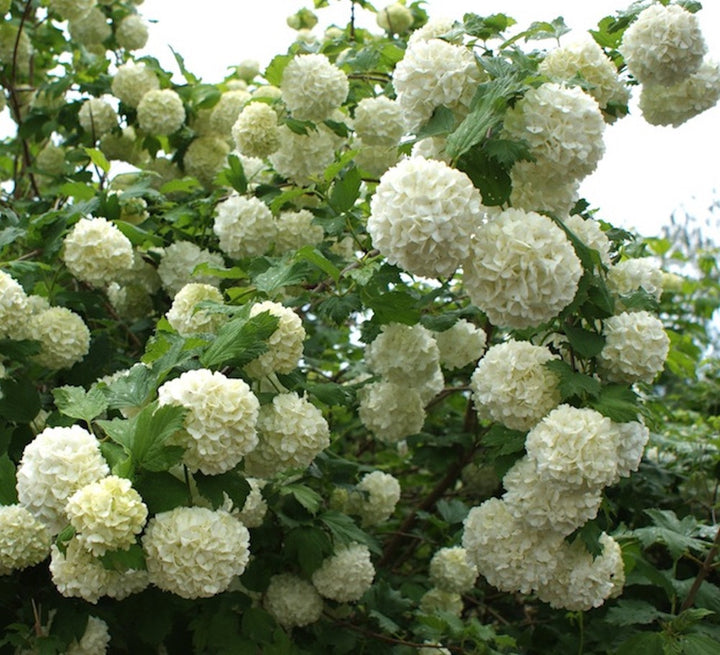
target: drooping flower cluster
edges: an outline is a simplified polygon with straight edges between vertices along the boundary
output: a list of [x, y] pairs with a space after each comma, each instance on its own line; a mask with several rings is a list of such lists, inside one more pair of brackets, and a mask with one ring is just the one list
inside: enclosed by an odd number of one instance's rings
[[346, 99], [349, 88], [347, 76], [341, 69], [331, 63], [324, 54], [306, 54], [294, 57], [284, 69], [281, 83], [282, 99], [295, 119], [319, 122], [326, 120]]
[[24, 337], [29, 312], [27, 295], [21, 285], [10, 275], [0, 270], [0, 338], [20, 339]]
[[465, 319], [460, 319], [448, 329], [441, 332], [435, 332], [434, 336], [439, 352], [441, 364], [448, 369], [458, 369], [478, 360], [486, 348], [487, 336], [484, 330], [477, 327]]
[[405, 131], [405, 124], [403, 116], [403, 110], [399, 103], [384, 96], [379, 96], [374, 98], [364, 98], [358, 104], [355, 110], [353, 126], [357, 136], [362, 140], [363, 144], [370, 146], [393, 146], [398, 144]]
[[15, 570], [22, 569], [37, 564], [46, 558], [50, 551], [51, 535], [46, 525], [35, 517], [23, 506], [15, 504], [11, 505], [0, 506], [0, 576], [6, 575]]
[[361, 421], [379, 440], [388, 443], [395, 443], [421, 430], [425, 419], [424, 404], [418, 390], [401, 384], [388, 381], [379, 381], [365, 385], [358, 393], [359, 404], [358, 414]]
[[312, 222], [314, 217], [310, 211], [303, 209], [299, 211], [289, 211], [281, 212], [277, 220], [277, 234], [275, 242], [275, 254], [281, 254], [299, 249], [306, 245], [317, 245], [324, 239], [324, 231], [321, 225]]
[[118, 125], [118, 117], [115, 110], [110, 104], [103, 100], [96, 98], [91, 98], [84, 102], [78, 114], [78, 119], [83, 130], [92, 135], [94, 139], [98, 139]]
[[290, 573], [281, 573], [273, 575], [264, 596], [264, 607], [275, 619], [278, 623], [286, 628], [301, 627], [313, 623], [319, 619], [323, 610], [323, 599], [312, 584]]
[[366, 545], [355, 543], [339, 551], [323, 561], [321, 565], [312, 575], [312, 583], [322, 596], [338, 602], [357, 602], [370, 587], [375, 575], [375, 569], [370, 558], [370, 551]]
[[249, 198], [234, 194], [217, 205], [213, 229], [219, 240], [219, 246], [221, 250], [231, 257], [238, 258], [262, 255], [268, 250], [276, 235], [276, 223], [271, 211], [266, 204], [256, 197]]
[[277, 114], [273, 108], [263, 102], [253, 102], [246, 105], [237, 118], [231, 129], [233, 139], [239, 151], [248, 156], [264, 158], [275, 152], [280, 145], [280, 136]]
[[71, 367], [85, 357], [89, 351], [90, 341], [90, 332], [85, 323], [79, 315], [64, 307], [51, 307], [33, 314], [29, 319], [27, 325], [28, 337], [39, 342], [40, 350], [34, 357], [35, 361], [51, 370], [57, 370]]
[[141, 129], [148, 134], [155, 136], [169, 135], [177, 131], [185, 121], [186, 115], [182, 100], [178, 94], [171, 89], [154, 89], [146, 92], [142, 97], [137, 106], [137, 117]]
[[351, 504], [350, 511], [357, 513], [361, 516], [364, 526], [369, 526], [381, 524], [391, 516], [400, 498], [401, 488], [397, 479], [390, 474], [379, 471], [374, 471], [365, 475], [355, 487], [362, 495], [351, 497]]
[[607, 278], [608, 286], [614, 293], [621, 296], [630, 294], [641, 289], [659, 301], [663, 290], [663, 275], [658, 260], [647, 257], [622, 260], [609, 269]]
[[128, 62], [118, 67], [111, 84], [112, 93], [124, 103], [131, 107], [137, 107], [144, 95], [150, 91], [159, 90], [159, 81], [156, 74], [143, 64], [137, 64], [132, 62]]
[[110, 642], [110, 636], [107, 624], [103, 620], [93, 616], [89, 616], [85, 631], [79, 640], [73, 640], [69, 645], [66, 651], [66, 655], [104, 655]]
[[474, 586], [478, 573], [477, 567], [468, 558], [467, 551], [461, 547], [451, 547], [438, 550], [432, 558], [429, 567], [429, 573], [430, 581], [438, 588], [445, 591], [456, 593], [464, 593], [470, 590]]
[[115, 36], [119, 46], [128, 50], [138, 50], [145, 46], [149, 36], [148, 28], [141, 16], [135, 14], [131, 14], [122, 19], [118, 24], [115, 31]]
[[164, 249], [157, 272], [167, 293], [174, 297], [186, 284], [193, 282], [217, 286], [220, 279], [208, 273], [194, 272], [197, 267], [204, 263], [211, 268], [224, 269], [224, 263], [222, 255], [205, 250], [190, 241], [177, 241]]
[[204, 301], [211, 301], [222, 304], [223, 300], [222, 293], [215, 287], [208, 284], [188, 283], [178, 291], [166, 316], [169, 323], [181, 336], [187, 336], [199, 333], [215, 333], [226, 320], [226, 316], [219, 313], [214, 313], [201, 309], [196, 309], [197, 304]]

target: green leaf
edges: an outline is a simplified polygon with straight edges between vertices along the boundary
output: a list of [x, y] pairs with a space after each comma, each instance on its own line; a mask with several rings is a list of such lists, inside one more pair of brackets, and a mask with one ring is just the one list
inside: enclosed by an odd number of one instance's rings
[[80, 182], [68, 182], [61, 185], [59, 189], [60, 193], [63, 195], [74, 198], [80, 201], [87, 201], [96, 197], [97, 189], [91, 184], [87, 184]]
[[265, 71], [264, 76], [268, 83], [275, 86], [280, 86], [283, 72], [288, 63], [293, 59], [293, 55], [276, 55], [270, 62]]
[[617, 651], [617, 655], [660, 655], [664, 653], [663, 644], [663, 639], [661, 634], [652, 632], [645, 632], [634, 635], [623, 643]]
[[184, 421], [187, 411], [183, 406], [167, 405], [158, 407], [157, 402], [153, 402], [142, 410], [133, 420], [135, 426], [131, 449], [132, 458], [138, 466], [153, 472], [165, 471], [181, 461], [184, 448], [175, 445], [167, 446], [165, 442], [176, 433], [184, 429]]
[[194, 85], [198, 83], [199, 79], [195, 75], [188, 71], [185, 65], [185, 62], [183, 57], [170, 46], [171, 53], [172, 52], [174, 57], [183, 76], [188, 83], [189, 84]]
[[269, 293], [285, 286], [289, 286], [301, 283], [305, 281], [311, 276], [314, 269], [306, 261], [296, 261], [285, 259], [273, 265], [261, 273], [254, 277], [253, 281], [258, 290]]
[[362, 179], [359, 171], [356, 166], [351, 166], [333, 183], [328, 201], [333, 210], [340, 214], [350, 209], [354, 204], [359, 196]]
[[512, 184], [509, 171], [496, 160], [488, 156], [481, 147], [474, 147], [464, 152], [458, 160], [457, 167], [468, 175], [474, 186], [480, 190], [484, 205], [489, 206], [503, 205], [509, 200], [512, 190]]
[[35, 385], [29, 378], [21, 376], [13, 378], [6, 378], [0, 379], [0, 416], [10, 421], [18, 423], [30, 423], [36, 417], [42, 406], [39, 394]]
[[673, 510], [646, 509], [645, 513], [652, 519], [654, 525], [635, 529], [632, 534], [638, 538], [645, 548], [657, 543], [662, 543], [667, 547], [673, 560], [677, 560], [688, 551], [697, 551], [701, 552], [708, 547], [708, 543], [698, 538], [698, 522], [694, 516], [689, 515], [680, 520]]
[[129, 239], [134, 246], [143, 246], [149, 244], [159, 247], [164, 245], [163, 239], [155, 234], [130, 223], [119, 220], [113, 222], [119, 230]]
[[2, 339], [0, 342], [0, 355], [5, 359], [9, 359], [17, 361], [22, 361], [40, 352], [40, 346], [39, 342], [31, 340], [18, 340]]
[[441, 517], [449, 524], [458, 524], [463, 522], [469, 512], [469, 509], [467, 505], [458, 499], [452, 499], [448, 500], [444, 499], [440, 499], [436, 504], [436, 508]]
[[573, 370], [571, 366], [564, 361], [554, 359], [545, 363], [545, 366], [556, 374], [559, 380], [558, 387], [563, 401], [573, 397], [583, 398], [587, 396], [596, 397], [600, 394], [602, 388], [600, 381], [593, 377]]
[[643, 625], [651, 624], [657, 620], [667, 618], [669, 615], [659, 610], [652, 604], [643, 600], [629, 599], [619, 599], [608, 611], [605, 620], [611, 625], [620, 626]]
[[315, 247], [311, 245], [307, 245], [297, 251], [296, 259], [301, 260], [305, 260], [313, 264], [332, 278], [336, 282], [340, 279], [341, 271]]
[[105, 569], [116, 571], [139, 570], [146, 570], [146, 563], [143, 548], [138, 544], [133, 544], [126, 549], [110, 551], [99, 557], [102, 564]]
[[105, 173], [108, 173], [110, 170], [110, 163], [107, 159], [102, 151], [98, 149], [94, 148], [90, 148], [86, 147], [84, 150], [86, 154], [90, 157], [91, 162]]
[[602, 389], [600, 395], [589, 403], [592, 408], [616, 422], [622, 423], [627, 422], [636, 421], [640, 410], [639, 403], [639, 396], [631, 389], [621, 385], [608, 385]]
[[592, 358], [597, 356], [603, 348], [605, 344], [605, 337], [601, 335], [586, 329], [566, 324], [563, 329], [574, 351], [580, 356], [584, 358]]
[[0, 456], [0, 505], [11, 505], [18, 502], [18, 498], [16, 488], [16, 468], [14, 464], [5, 453]]
[[95, 387], [86, 392], [82, 387], [70, 386], [55, 387], [52, 392], [57, 409], [63, 414], [70, 417], [83, 420], [89, 425], [93, 420], [107, 409], [108, 403], [106, 396], [101, 390]]
[[395, 322], [409, 325], [413, 325], [419, 321], [421, 314], [421, 310], [418, 304], [418, 300], [407, 292], [397, 290], [381, 293], [377, 295], [371, 295], [364, 290], [363, 294], [366, 306], [373, 311], [376, 319], [382, 324]]
[[240, 194], [244, 194], [247, 189], [247, 179], [241, 162], [237, 155], [231, 154], [227, 157], [229, 166], [228, 170], [224, 171], [225, 180]]
[[315, 527], [301, 526], [291, 530], [287, 535], [284, 542], [284, 549], [288, 557], [297, 561], [305, 575], [309, 576], [321, 565], [323, 560], [333, 552], [332, 544], [324, 531]]
[[336, 546], [347, 546], [355, 542], [367, 545], [370, 550], [377, 554], [381, 554], [381, 550], [378, 544], [373, 537], [366, 533], [356, 525], [352, 518], [345, 514], [334, 510], [330, 510], [320, 515], [319, 519], [329, 530]]
[[533, 22], [528, 30], [524, 34], [525, 40], [559, 39], [562, 36], [570, 31], [564, 21], [563, 17], [558, 17], [551, 22], [539, 21]]
[[210, 501], [214, 509], [222, 506], [225, 500], [225, 493], [230, 498], [235, 508], [242, 509], [246, 499], [250, 491], [250, 485], [244, 478], [235, 471], [230, 471], [216, 475], [206, 475], [199, 472], [193, 474], [199, 493]]
[[439, 105], [434, 111], [430, 119], [417, 131], [416, 140], [419, 141], [434, 136], [449, 134], [455, 127], [455, 117], [453, 111], [443, 105]]
[[216, 338], [200, 358], [201, 363], [208, 368], [214, 368], [231, 365], [241, 367], [266, 352], [267, 348], [266, 340], [275, 332], [279, 319], [266, 310], [252, 317], [246, 316], [249, 312], [249, 307], [247, 312], [243, 312], [223, 325], [218, 331]]
[[188, 490], [186, 484], [167, 472], [159, 472], [157, 473], [144, 473], [135, 480], [134, 486], [141, 495], [151, 514], [172, 510], [176, 507], [183, 506], [189, 503]]
[[679, 642], [681, 646], [683, 655], [717, 655], [719, 646], [717, 640], [707, 635], [699, 634], [690, 634], [680, 638]]
[[292, 495], [298, 503], [304, 507], [309, 512], [314, 515], [318, 512], [322, 504], [322, 496], [306, 485], [297, 484], [284, 485], [281, 491], [282, 495]]
[[525, 443], [526, 433], [510, 429], [496, 422], [482, 438], [482, 444], [493, 452], [494, 456], [498, 456], [514, 454], [524, 451]]
[[463, 17], [464, 29], [469, 35], [474, 36], [484, 41], [497, 36], [516, 23], [516, 20], [504, 14], [494, 14], [489, 16], [483, 17], [473, 13], [466, 13]]
[[76, 532], [75, 528], [71, 525], [68, 524], [65, 528], [60, 531], [55, 538], [55, 544], [60, 552], [65, 555], [67, 549], [67, 545], [74, 536], [75, 536]]
[[353, 402], [355, 397], [351, 389], [336, 383], [315, 383], [306, 386], [307, 392], [315, 397], [324, 404], [330, 406], [347, 406]]

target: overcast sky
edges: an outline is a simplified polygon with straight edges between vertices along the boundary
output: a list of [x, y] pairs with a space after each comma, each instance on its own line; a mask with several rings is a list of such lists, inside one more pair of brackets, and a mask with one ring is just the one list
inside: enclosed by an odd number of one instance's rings
[[[601, 208], [600, 216], [615, 224], [638, 228], [644, 235], [655, 235], [673, 212], [683, 206], [698, 214], [720, 195], [720, 108], [716, 107], [678, 128], [650, 126], [644, 122], [635, 106], [631, 104], [632, 115], [605, 130], [606, 154], [595, 173], [584, 181], [581, 191], [593, 205]], [[178, 3], [165, 0], [146, 0], [138, 9], [146, 19], [158, 21], [150, 27], [150, 40], [146, 49], [172, 70], [176, 68], [168, 44], [184, 55], [188, 68], [208, 82], [217, 82], [225, 76], [228, 67], [245, 59], [257, 59], [263, 66], [276, 54], [284, 52], [292, 41], [294, 33], [284, 20], [302, 6], [312, 7], [312, 0], [264, 0], [248, 3], [237, 0], [203, 0], [190, 11], [179, 11]], [[612, 0], [545, 0], [541, 3], [534, 0], [428, 0], [425, 5], [430, 16], [458, 18], [469, 11], [485, 15], [502, 12], [516, 19], [520, 28], [536, 20], [550, 20], [561, 15], [572, 29], [585, 30], [595, 27], [599, 19], [626, 7], [631, 3]], [[710, 54], [716, 60], [720, 60], [720, 0], [707, 0], [699, 16]], [[330, 7], [316, 11], [320, 21], [316, 31], [330, 24], [346, 25], [350, 14], [350, 0], [330, 0]], [[375, 27], [375, 15], [358, 8], [357, 23], [365, 27]], [[375, 6], [379, 8], [389, 3], [376, 0]]]

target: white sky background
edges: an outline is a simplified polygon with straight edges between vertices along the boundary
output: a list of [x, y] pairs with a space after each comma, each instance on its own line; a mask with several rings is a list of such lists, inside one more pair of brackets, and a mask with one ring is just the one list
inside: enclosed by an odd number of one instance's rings
[[[637, 107], [631, 103], [631, 115], [608, 127], [605, 134], [606, 153], [596, 172], [584, 181], [580, 191], [594, 207], [600, 207], [599, 216], [614, 224], [639, 229], [645, 236], [657, 235], [673, 211], [684, 207], [697, 216], [704, 218], [713, 199], [720, 199], [720, 107], [715, 107], [678, 128], [650, 126], [643, 120]], [[217, 82], [223, 79], [229, 67], [245, 59], [255, 59], [264, 67], [274, 55], [285, 52], [294, 39], [295, 32], [286, 26], [285, 18], [305, 5], [312, 9], [312, 0], [203, 0], [191, 10], [180, 10], [180, 3], [169, 0], [146, 0], [138, 9], [147, 21], [151, 21], [149, 44], [143, 52], [157, 57], [168, 70], [178, 70], [167, 45], [184, 55], [187, 68], [207, 82]], [[534, 20], [550, 20], [563, 15], [568, 26], [579, 31], [594, 28], [600, 19], [628, 6], [631, 0], [544, 0], [540, 3], [533, 0], [427, 0], [425, 7], [431, 17], [461, 18], [468, 11], [484, 15], [504, 13], [518, 20], [517, 28], [525, 28]], [[704, 9], [698, 14], [711, 57], [720, 61], [720, 0], [704, 0]], [[330, 7], [316, 11], [320, 21], [315, 30], [318, 34], [329, 24], [346, 25], [350, 16], [350, 0], [331, 0]], [[357, 7], [355, 21], [361, 26], [376, 30], [375, 15]], [[385, 7], [391, 0], [376, 0], [375, 7]], [[552, 41], [539, 41], [537, 47], [552, 47]]]

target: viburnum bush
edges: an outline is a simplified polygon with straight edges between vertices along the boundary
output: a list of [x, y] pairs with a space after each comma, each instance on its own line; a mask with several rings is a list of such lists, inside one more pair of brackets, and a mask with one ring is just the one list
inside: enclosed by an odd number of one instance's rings
[[[583, 40], [570, 40], [563, 19], [523, 26], [503, 13], [432, 20], [418, 1], [375, 8], [364, 0], [348, 2], [349, 24], [315, 32], [316, 14], [303, 8], [288, 19], [298, 38], [265, 68], [244, 60], [217, 84], [201, 81], [176, 57], [179, 74], [163, 69], [154, 57], [137, 55], [149, 32], [134, 0], [0, 0], [0, 81], [9, 129], [0, 150], [0, 653], [395, 653], [714, 653], [720, 640], [716, 508], [718, 365], [701, 365], [720, 295], [715, 254], [695, 259], [670, 239], [644, 239], [615, 227], [577, 193], [602, 156], [605, 126], [626, 116], [632, 93], [649, 123], [676, 126], [714, 105], [720, 96], [720, 68], [706, 57], [699, 2], [647, 0], [599, 21]], [[359, 11], [376, 13], [377, 30], [354, 24]]]

